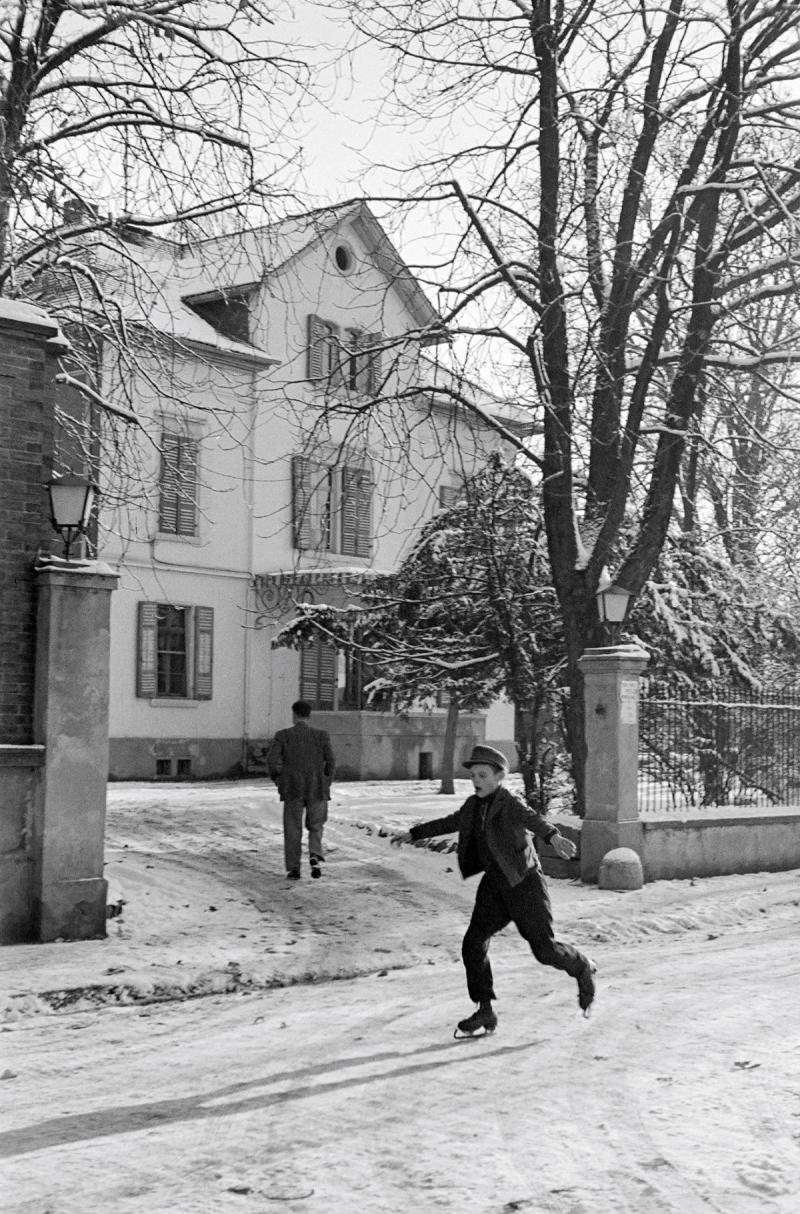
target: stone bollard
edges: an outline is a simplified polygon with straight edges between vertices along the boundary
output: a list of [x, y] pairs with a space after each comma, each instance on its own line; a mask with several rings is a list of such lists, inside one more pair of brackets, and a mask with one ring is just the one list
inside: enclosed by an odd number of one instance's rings
[[608, 851], [601, 861], [598, 876], [598, 886], [603, 889], [620, 891], [641, 889], [644, 883], [641, 859], [633, 849], [622, 847]]

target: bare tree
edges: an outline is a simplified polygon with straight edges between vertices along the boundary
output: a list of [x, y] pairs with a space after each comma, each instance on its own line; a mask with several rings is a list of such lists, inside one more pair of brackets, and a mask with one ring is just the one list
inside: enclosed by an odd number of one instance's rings
[[[209, 4], [179, 0], [4, 0], [0, 6], [0, 294], [41, 303], [60, 321], [74, 348], [61, 377], [65, 447], [96, 463], [101, 420], [121, 480], [137, 481], [140, 450], [126, 438], [123, 425], [136, 420], [132, 385], [149, 377], [151, 392], [169, 400], [181, 391], [170, 371], [168, 346], [143, 307], [132, 325], [116, 292], [137, 262], [136, 248], [152, 231], [182, 240], [232, 229], [257, 215], [258, 223], [279, 218], [293, 186], [296, 145], [292, 140], [291, 119], [307, 83], [301, 48], [286, 48], [273, 33], [276, 5], [258, 0], [217, 0]], [[100, 364], [110, 365], [120, 393], [113, 403], [100, 374]]]
[[[717, 547], [731, 563], [770, 583], [792, 585], [795, 603], [794, 572], [798, 554], [797, 539], [800, 518], [795, 471], [800, 450], [800, 390], [796, 365], [777, 362], [740, 371], [708, 365], [698, 398], [698, 406], [680, 479], [680, 522], [683, 533], [695, 535], [695, 543]], [[796, 341], [797, 301], [792, 297], [757, 299], [738, 319], [731, 341], [740, 341], [745, 332], [749, 350], [792, 349]]]
[[361, 30], [395, 53], [395, 93], [406, 113], [427, 121], [452, 115], [446, 149], [418, 173], [412, 197], [436, 211], [432, 230], [444, 231], [460, 213], [459, 233], [449, 256], [450, 275], [434, 267], [450, 332], [479, 340], [483, 365], [489, 363], [488, 344], [505, 350], [517, 393], [544, 427], [538, 455], [550, 564], [561, 613], [571, 680], [571, 746], [580, 787], [584, 753], [578, 657], [596, 635], [595, 596], [603, 567], [614, 569], [617, 581], [636, 594], [647, 581], [664, 544], [689, 437], [699, 420], [708, 371], [760, 369], [799, 358], [797, 335], [773, 348], [751, 342], [734, 320], [757, 296], [795, 298], [798, 255], [796, 216], [800, 205], [798, 0], [766, 5], [755, 0], [590, 1], [569, 5], [543, 0], [501, 0], [489, 6], [433, 0], [385, 4], [349, 3]]

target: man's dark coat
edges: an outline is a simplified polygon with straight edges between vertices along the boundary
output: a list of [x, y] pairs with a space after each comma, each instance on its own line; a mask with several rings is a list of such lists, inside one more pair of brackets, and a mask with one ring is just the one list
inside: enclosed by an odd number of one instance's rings
[[269, 772], [277, 784], [280, 797], [283, 802], [303, 801], [307, 804], [329, 800], [331, 782], [335, 774], [335, 760], [328, 733], [312, 727], [302, 719], [289, 728], [277, 731], [268, 751], [267, 764]]

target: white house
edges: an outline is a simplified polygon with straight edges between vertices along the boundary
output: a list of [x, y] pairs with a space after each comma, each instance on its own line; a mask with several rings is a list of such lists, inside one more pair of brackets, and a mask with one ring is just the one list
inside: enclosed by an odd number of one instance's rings
[[[111, 284], [120, 322], [142, 335], [136, 361], [103, 355], [102, 395], [133, 407], [142, 424], [127, 435], [125, 458], [105, 478], [100, 537], [102, 556], [121, 570], [121, 586], [112, 599], [110, 770], [112, 778], [205, 777], [254, 770], [273, 731], [289, 723], [291, 702], [302, 696], [314, 705], [316, 721], [331, 732], [342, 775], [359, 778], [435, 776], [442, 743], [444, 712], [420, 713], [407, 721], [363, 706], [358, 668], [323, 643], [299, 653], [270, 645], [298, 601], [346, 602], [369, 572], [394, 568], [422, 524], [502, 439], [493, 425], [458, 402], [458, 392], [432, 392], [433, 384], [464, 390], [443, 367], [436, 348], [447, 341], [436, 312], [366, 205], [358, 203], [262, 229], [182, 245], [132, 231], [125, 236], [125, 257], [97, 248], [96, 272]], [[485, 737], [509, 748], [513, 730], [508, 709], [463, 720], [460, 750]], [[481, 407], [497, 418], [497, 404], [484, 393]]]

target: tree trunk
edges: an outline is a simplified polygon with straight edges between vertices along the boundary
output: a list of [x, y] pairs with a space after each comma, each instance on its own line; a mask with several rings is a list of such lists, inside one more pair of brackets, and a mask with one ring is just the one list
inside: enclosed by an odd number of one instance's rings
[[460, 705], [457, 697], [451, 694], [449, 701], [443, 748], [441, 775], [439, 794], [451, 795], [455, 792], [454, 779], [455, 752]]

